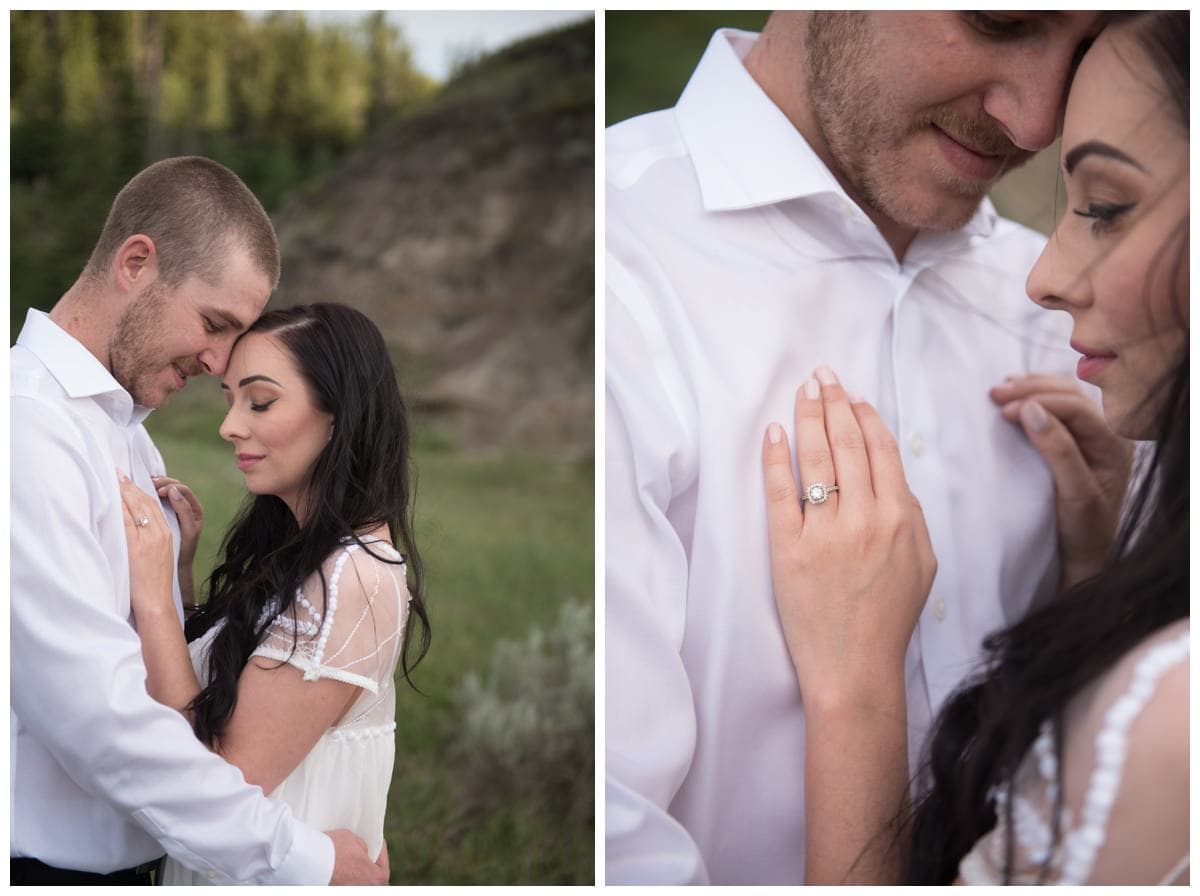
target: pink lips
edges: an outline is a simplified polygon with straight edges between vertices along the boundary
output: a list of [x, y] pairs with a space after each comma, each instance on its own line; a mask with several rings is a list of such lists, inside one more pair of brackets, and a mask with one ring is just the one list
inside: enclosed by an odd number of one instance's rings
[[981, 154], [959, 142], [934, 125], [933, 131], [939, 147], [943, 155], [963, 176], [986, 181], [994, 179], [999, 173], [1005, 161], [1003, 156]]
[[237, 454], [236, 459], [239, 470], [245, 472], [257, 465], [265, 456], [244, 454]]
[[1112, 363], [1116, 359], [1116, 355], [1076, 343], [1072, 340], [1071, 347], [1083, 356], [1077, 364], [1077, 377], [1082, 380], [1090, 382]]
[[186, 376], [177, 365], [171, 363], [171, 369], [175, 376], [177, 383], [177, 389], [182, 389], [186, 384]]

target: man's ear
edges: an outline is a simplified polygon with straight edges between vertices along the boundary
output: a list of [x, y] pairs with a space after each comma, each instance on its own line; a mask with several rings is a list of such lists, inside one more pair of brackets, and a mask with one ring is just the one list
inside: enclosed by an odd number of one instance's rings
[[143, 234], [135, 234], [124, 241], [115, 254], [113, 264], [113, 272], [117, 287], [123, 292], [142, 292], [156, 281], [158, 275], [157, 252], [153, 239]]

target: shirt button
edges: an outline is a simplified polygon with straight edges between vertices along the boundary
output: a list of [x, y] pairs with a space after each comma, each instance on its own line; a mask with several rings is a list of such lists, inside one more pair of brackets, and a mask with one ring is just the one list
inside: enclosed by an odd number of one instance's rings
[[909, 447], [914, 456], [919, 457], [923, 455], [925, 446], [922, 436], [918, 433], [913, 433], [909, 439]]
[[933, 601], [932, 607], [933, 613], [938, 622], [944, 621], [946, 614], [946, 604], [944, 600], [940, 598], [938, 598]]

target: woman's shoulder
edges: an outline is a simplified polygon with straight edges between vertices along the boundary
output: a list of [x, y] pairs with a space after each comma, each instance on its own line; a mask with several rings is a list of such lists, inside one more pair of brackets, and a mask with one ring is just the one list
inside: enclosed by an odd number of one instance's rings
[[401, 614], [408, 602], [405, 559], [389, 541], [375, 537], [349, 537], [341, 540], [322, 564], [319, 577], [315, 572], [306, 584], [305, 592], [321, 590], [320, 578], [323, 578], [328, 612], [332, 614], [340, 609], [369, 607], [376, 613], [395, 607]]
[[[1105, 739], [1105, 742], [1171, 749], [1178, 746], [1178, 735], [1182, 735], [1186, 759], [1187, 716], [1189, 693], [1190, 620], [1185, 617], [1150, 634], [1129, 649], [1077, 699], [1067, 714], [1068, 737]], [[1130, 750], [1127, 761], [1136, 758]]]
[[388, 539], [372, 536], [348, 536], [339, 540], [338, 544], [328, 554], [322, 566], [327, 577], [343, 571], [347, 565], [356, 569], [366, 569], [376, 564], [401, 569], [405, 567], [405, 558]]
[[1152, 633], [1126, 652], [1067, 716], [1064, 773], [1067, 805], [1074, 807], [1080, 832], [1068, 850], [1092, 856], [1091, 874], [1080, 879], [1114, 883], [1157, 880], [1186, 853], [1189, 810], [1189, 687], [1190, 629], [1187, 617]]
[[1157, 708], [1178, 706], [1181, 699], [1186, 707], [1188, 696], [1188, 661], [1190, 654], [1190, 618], [1186, 617], [1169, 624], [1148, 635], [1128, 650], [1097, 681], [1084, 710], [1091, 715], [1102, 713], [1111, 717], [1110, 724], [1128, 726], [1138, 717], [1149, 713], [1155, 717]]
[[[1061, 752], [1054, 748], [1054, 724], [1045, 722], [1018, 774], [1013, 795], [997, 794], [1009, 801], [1014, 834], [1016, 882], [1128, 884], [1175, 881], [1187, 865], [1189, 821], [1188, 717], [1189, 703], [1189, 620], [1184, 618], [1157, 630], [1128, 649], [1112, 666], [1074, 699], [1066, 711]], [[965, 857], [960, 870], [965, 882], [1000, 883], [1009, 852], [1007, 829], [1001, 823]]]

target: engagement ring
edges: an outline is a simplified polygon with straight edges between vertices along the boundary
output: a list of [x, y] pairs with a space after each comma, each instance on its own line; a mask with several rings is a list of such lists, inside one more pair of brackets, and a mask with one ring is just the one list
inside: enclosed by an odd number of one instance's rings
[[839, 487], [835, 484], [827, 486], [821, 483], [814, 483], [805, 488], [801, 497], [801, 504], [806, 500], [814, 504], [819, 504], [823, 503], [827, 500], [830, 493], [837, 491]]
[[137, 527], [145, 527], [150, 524], [150, 520], [148, 516], [141, 516], [136, 522]]

